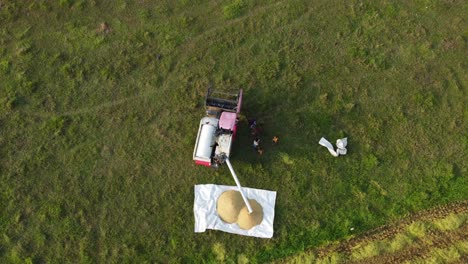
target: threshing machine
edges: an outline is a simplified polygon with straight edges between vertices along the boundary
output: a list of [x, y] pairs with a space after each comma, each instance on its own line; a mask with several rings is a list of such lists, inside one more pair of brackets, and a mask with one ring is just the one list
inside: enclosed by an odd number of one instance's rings
[[209, 88], [205, 98], [206, 116], [201, 119], [199, 127], [193, 155], [193, 159], [196, 164], [213, 167], [217, 167], [225, 161], [230, 156], [232, 143], [236, 136], [237, 128], [242, 102], [242, 98], [243, 92], [241, 88], [238, 92], [227, 92], [215, 91], [211, 88]]

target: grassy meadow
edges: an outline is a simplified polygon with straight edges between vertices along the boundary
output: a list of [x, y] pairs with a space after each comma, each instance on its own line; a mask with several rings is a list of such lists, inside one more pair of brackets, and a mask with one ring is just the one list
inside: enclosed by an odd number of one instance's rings
[[[292, 0], [288, 1], [206, 0], [182, 1], [76, 0], [32, 1], [0, 0], [0, 263], [260, 263], [273, 261], [398, 220], [414, 212], [468, 198], [467, 165], [467, 73], [468, 2], [460, 0], [368, 1]], [[216, 231], [194, 234], [193, 199], [194, 184], [235, 184], [226, 167], [215, 170], [194, 165], [192, 154], [199, 121], [204, 116], [203, 99], [209, 84], [218, 89], [244, 89], [243, 115], [247, 118], [256, 117], [265, 130], [261, 138], [266, 154], [259, 156], [253, 152], [246, 120], [242, 120], [231, 160], [243, 186], [278, 191], [273, 239], [250, 238]], [[348, 137], [348, 155], [334, 159], [318, 142], [322, 135], [334, 143], [337, 138]], [[279, 135], [279, 146], [270, 146], [272, 135]]]

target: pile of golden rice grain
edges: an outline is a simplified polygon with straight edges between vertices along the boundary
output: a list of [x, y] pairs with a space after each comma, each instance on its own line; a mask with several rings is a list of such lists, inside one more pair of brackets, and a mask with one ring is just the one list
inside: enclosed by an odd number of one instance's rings
[[257, 201], [253, 199], [249, 199], [250, 204], [252, 208], [253, 212], [249, 214], [246, 206], [239, 191], [231, 190], [230, 191], [226, 191], [221, 194], [217, 201], [217, 212], [220, 218], [225, 222], [230, 224], [237, 223], [241, 229], [248, 230], [261, 223], [263, 219], [263, 208]]

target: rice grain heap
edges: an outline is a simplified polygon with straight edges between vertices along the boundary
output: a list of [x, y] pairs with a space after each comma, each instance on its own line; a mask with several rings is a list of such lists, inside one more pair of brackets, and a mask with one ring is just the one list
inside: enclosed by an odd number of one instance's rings
[[219, 197], [217, 201], [217, 212], [220, 218], [225, 222], [231, 224], [237, 222], [238, 216], [241, 210], [245, 205], [240, 192], [233, 190], [229, 190], [231, 191], [226, 191], [222, 193]]
[[252, 208], [253, 212], [249, 214], [247, 207], [245, 206], [241, 209], [239, 214], [238, 216], [237, 223], [241, 229], [248, 230], [259, 224], [263, 221], [263, 209], [261, 205], [255, 200], [253, 199], [249, 199], [250, 204]]

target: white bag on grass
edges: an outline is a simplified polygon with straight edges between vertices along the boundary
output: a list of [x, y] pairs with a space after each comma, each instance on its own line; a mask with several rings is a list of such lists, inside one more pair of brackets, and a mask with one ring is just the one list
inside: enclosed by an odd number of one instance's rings
[[332, 155], [335, 157], [337, 157], [340, 155], [346, 155], [347, 151], [346, 147], [347, 145], [347, 138], [338, 139], [336, 142], [337, 148], [337, 150], [336, 151], [331, 143], [323, 137], [322, 137], [319, 142], [319, 144], [327, 148], [331, 154]]

